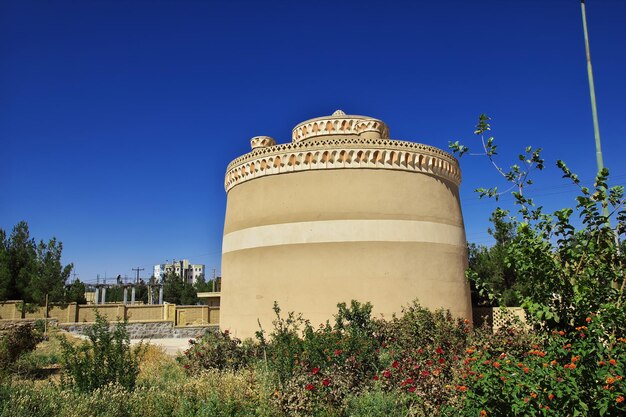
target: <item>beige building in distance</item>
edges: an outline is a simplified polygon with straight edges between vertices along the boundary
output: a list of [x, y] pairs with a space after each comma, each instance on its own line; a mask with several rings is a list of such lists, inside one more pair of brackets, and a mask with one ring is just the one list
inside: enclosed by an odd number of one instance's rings
[[153, 272], [153, 276], [156, 278], [157, 282], [162, 282], [165, 274], [172, 272], [177, 276], [182, 278], [187, 282], [193, 284], [201, 277], [205, 277], [205, 265], [201, 264], [192, 264], [186, 259], [178, 261], [175, 260], [171, 263], [169, 263], [154, 265]]
[[227, 198], [222, 255], [222, 293], [220, 326], [241, 338], [252, 337], [258, 328], [257, 318], [265, 330], [270, 330], [274, 316], [272, 306], [276, 300], [283, 311], [300, 312], [315, 325], [330, 319], [337, 312], [336, 303], [354, 300], [373, 303], [374, 314], [389, 317], [416, 298], [425, 307], [450, 309], [455, 315], [472, 320], [469, 288], [464, 273], [467, 261], [465, 232], [459, 199], [460, 169], [456, 159], [440, 149], [417, 143], [389, 139], [389, 129], [384, 122], [369, 117], [349, 115], [339, 110], [332, 115], [304, 121], [294, 128], [291, 143], [277, 145], [272, 137], [260, 136], [251, 139], [252, 151], [232, 161], [227, 168], [225, 183]]

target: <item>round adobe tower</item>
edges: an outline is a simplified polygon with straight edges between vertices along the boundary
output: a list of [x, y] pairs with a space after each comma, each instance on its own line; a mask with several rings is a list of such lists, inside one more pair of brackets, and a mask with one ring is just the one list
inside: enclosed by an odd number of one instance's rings
[[268, 330], [274, 318], [272, 305], [276, 300], [283, 311], [297, 311], [314, 324], [325, 322], [335, 314], [337, 303], [353, 300], [373, 303], [374, 313], [389, 317], [416, 298], [425, 307], [450, 309], [457, 316], [471, 319], [471, 306], [468, 286], [464, 274], [467, 262], [465, 234], [458, 193], [461, 175], [458, 163], [451, 155], [436, 148], [412, 142], [390, 140], [388, 127], [380, 120], [336, 111], [333, 115], [304, 121], [294, 128], [291, 143], [279, 145], [270, 137], [258, 136], [251, 140], [252, 151], [232, 161], [227, 168], [225, 187], [228, 194], [222, 253], [222, 292], [220, 325], [240, 338], [253, 336], [259, 322]]

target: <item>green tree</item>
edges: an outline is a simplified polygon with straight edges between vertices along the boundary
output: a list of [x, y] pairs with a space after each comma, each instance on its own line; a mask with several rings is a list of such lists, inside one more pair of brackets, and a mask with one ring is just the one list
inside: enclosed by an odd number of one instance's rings
[[11, 287], [11, 275], [9, 266], [9, 262], [8, 241], [4, 230], [0, 229], [0, 300], [6, 300], [10, 298], [9, 292]]
[[50, 301], [64, 301], [65, 295], [64, 286], [74, 266], [70, 264], [63, 266], [61, 262], [62, 250], [62, 243], [53, 238], [46, 243], [42, 240], [37, 244], [30, 234], [27, 222], [20, 221], [13, 229], [7, 240], [5, 231], [0, 230], [0, 299], [5, 300], [9, 299], [22, 300], [28, 303], [44, 304], [47, 294]]
[[[507, 171], [495, 162], [496, 148], [493, 136], [485, 140], [484, 135], [490, 128], [488, 116], [481, 115], [475, 133], [480, 136], [484, 153], [499, 173], [511, 184], [510, 189], [517, 205], [519, 218], [514, 220], [515, 234], [506, 247], [505, 264], [513, 270], [515, 276], [524, 276], [526, 293], [517, 292], [530, 314], [546, 328], [568, 330], [585, 325], [590, 315], [598, 315], [605, 329], [621, 336], [625, 335], [626, 310], [624, 301], [626, 254], [619, 248], [626, 232], [626, 215], [624, 191], [622, 186], [608, 188], [608, 169], [599, 172], [592, 187], [583, 186], [578, 176], [572, 172], [563, 161], [557, 161], [557, 165], [567, 179], [579, 188], [580, 193], [576, 200], [575, 208], [564, 208], [548, 214], [524, 194], [525, 186], [532, 184], [528, 174], [534, 169], [542, 169], [541, 149], [526, 148], [525, 153], [518, 156], [522, 165], [513, 165]], [[497, 198], [502, 194], [496, 187], [476, 190], [482, 196]], [[457, 142], [449, 144], [452, 151], [461, 156], [470, 148]], [[576, 211], [582, 224], [578, 226], [570, 220]], [[608, 217], [601, 213], [607, 208]]]
[[490, 220], [494, 227], [488, 229], [488, 233], [495, 239], [495, 244], [490, 247], [473, 244], [468, 245], [469, 261], [467, 275], [470, 280], [473, 305], [519, 306], [521, 302], [521, 296], [527, 295], [526, 284], [522, 276], [518, 276], [513, 268], [506, 262], [507, 252], [510, 244], [515, 237], [516, 222], [509, 218], [509, 212], [498, 208], [492, 213]]
[[37, 272], [37, 254], [35, 241], [30, 236], [27, 222], [21, 221], [14, 227], [7, 244], [9, 277], [8, 284], [5, 290], [7, 299], [17, 299], [30, 302], [31, 298], [28, 293], [27, 289]]
[[73, 302], [80, 304], [86, 304], [85, 292], [86, 288], [84, 283], [77, 279], [72, 283], [66, 287], [65, 301], [70, 303]]
[[217, 277], [208, 281], [205, 280], [204, 275], [200, 275], [195, 282], [194, 286], [197, 292], [214, 292], [219, 291], [219, 285], [221, 278]]
[[36, 249], [37, 255], [37, 270], [27, 286], [24, 301], [41, 304], [47, 293], [50, 301], [65, 301], [65, 284], [68, 279], [73, 268], [72, 264], [63, 266], [61, 262], [62, 250], [62, 243], [57, 241], [54, 237], [47, 243], [41, 240]]
[[164, 301], [175, 304], [184, 305], [188, 305], [197, 304], [198, 301], [196, 288], [192, 284], [187, 282], [173, 272], [170, 271], [165, 274], [163, 278], [163, 295]]

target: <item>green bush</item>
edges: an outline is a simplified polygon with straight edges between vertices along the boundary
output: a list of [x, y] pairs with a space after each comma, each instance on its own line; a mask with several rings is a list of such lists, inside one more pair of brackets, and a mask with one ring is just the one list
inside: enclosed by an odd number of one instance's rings
[[23, 324], [15, 327], [10, 330], [4, 335], [0, 341], [0, 370], [4, 372], [9, 372], [13, 371], [17, 360], [23, 355], [34, 350], [38, 343], [42, 341], [43, 337], [41, 333], [35, 330], [33, 326], [29, 324]]
[[626, 385], [623, 376], [626, 369], [626, 339], [607, 335], [602, 325], [602, 318], [589, 316], [587, 325], [577, 327], [570, 332], [554, 331], [524, 353], [512, 352], [504, 346], [498, 351], [469, 348], [459, 385], [466, 394], [463, 407], [466, 415], [478, 415], [483, 410], [490, 416], [506, 416], [510, 415], [525, 416], [545, 415], [556, 416], [613, 416], [626, 415]]
[[184, 369], [189, 373], [196, 373], [203, 370], [211, 369], [226, 370], [224, 369], [236, 370], [248, 365], [254, 358], [256, 354], [255, 346], [248, 343], [242, 344], [239, 339], [231, 337], [228, 331], [209, 331], [199, 338], [189, 340], [191, 347], [185, 351], [182, 356], [177, 357], [178, 362], [183, 365]]
[[143, 345], [131, 350], [130, 342], [125, 322], [116, 323], [111, 331], [108, 321], [102, 315], [97, 315], [95, 324], [88, 329], [87, 334], [89, 340], [77, 346], [73, 345], [65, 339], [61, 340], [62, 354], [62, 361], [64, 374], [63, 383], [80, 391], [87, 392], [114, 383], [128, 390], [134, 389], [139, 370], [139, 363], [143, 350]]

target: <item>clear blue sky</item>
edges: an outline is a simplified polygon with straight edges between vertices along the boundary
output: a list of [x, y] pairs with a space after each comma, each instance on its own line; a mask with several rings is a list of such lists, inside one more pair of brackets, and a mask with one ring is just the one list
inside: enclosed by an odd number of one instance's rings
[[[337, 108], [382, 119], [391, 127], [391, 137], [425, 143], [446, 149], [449, 140], [476, 141], [472, 133], [478, 114], [488, 113], [504, 159], [512, 161], [517, 151], [530, 144], [544, 147], [548, 166], [535, 187], [536, 198], [552, 209], [571, 205], [572, 188], [563, 185], [553, 161], [561, 157], [586, 180], [595, 174], [595, 157], [579, 0], [522, 1], [409, 1], [405, 2], [183, 1], [52, 1], [4, 0], [0, 4], [0, 228], [9, 229], [20, 220], [27, 220], [36, 239], [56, 237], [64, 243], [64, 262], [73, 262], [80, 279], [94, 282], [96, 275], [133, 275], [131, 268], [141, 266], [148, 277], [153, 264], [185, 257], [219, 271], [225, 199], [223, 176], [228, 162], [249, 150], [249, 137], [268, 134], [281, 143], [289, 141], [292, 127], [302, 120], [332, 113]], [[626, 178], [626, 0], [587, 0], [587, 10], [605, 163], [621, 184]], [[477, 201], [472, 189], [499, 183], [485, 160], [463, 158], [462, 201], [469, 241], [488, 243], [487, 220], [493, 205]]]

